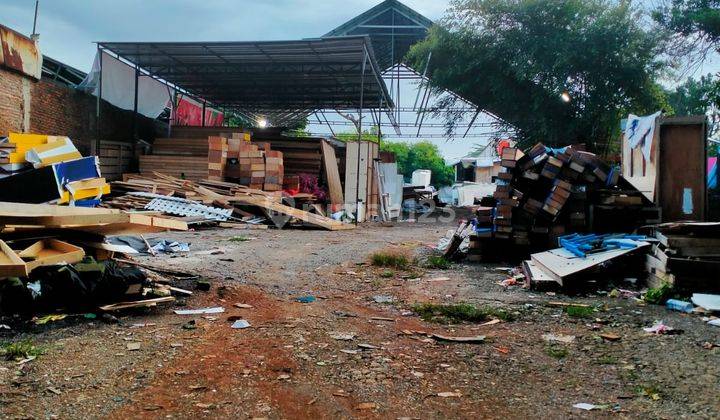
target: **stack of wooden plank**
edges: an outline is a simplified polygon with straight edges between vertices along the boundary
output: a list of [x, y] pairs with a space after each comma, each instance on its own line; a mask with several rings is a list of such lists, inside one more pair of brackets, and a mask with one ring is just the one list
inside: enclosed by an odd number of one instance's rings
[[266, 191], [278, 191], [282, 190], [284, 173], [283, 156], [282, 152], [270, 150], [265, 150], [265, 178], [263, 188]]
[[215, 136], [208, 137], [208, 179], [213, 180], [220, 181], [224, 180], [226, 163], [228, 158], [228, 142], [226, 138]]
[[653, 228], [657, 243], [653, 245], [652, 250], [646, 257], [646, 267], [648, 274], [648, 286], [657, 288], [665, 282], [678, 288], [698, 292], [715, 292], [720, 291], [720, 223], [706, 223], [678, 222], [659, 225]]
[[194, 180], [207, 179], [209, 175], [208, 171], [209, 167], [208, 162], [209, 148], [207, 139], [191, 139], [175, 137], [171, 138], [159, 138], [153, 143], [152, 154], [139, 156], [139, 171], [143, 174], [151, 174], [157, 170], [179, 178]]
[[493, 224], [495, 209], [492, 207], [480, 206], [475, 211], [475, 215], [477, 222], [474, 232], [470, 237], [469, 247], [467, 255], [468, 261], [473, 261], [477, 262], [482, 261], [484, 252], [483, 251], [483, 239], [492, 238], [493, 232]]
[[[555, 245], [559, 236], [574, 232], [627, 232], [657, 220], [657, 208], [643, 198], [641, 193], [633, 188], [619, 176], [617, 169], [608, 165], [597, 156], [573, 145], [560, 149], [551, 149], [539, 143], [524, 152], [514, 148], [504, 148], [501, 158], [502, 171], [498, 176], [494, 197], [496, 202], [493, 224], [494, 228], [493, 239], [508, 240], [514, 244], [537, 250], [546, 249]], [[625, 212], [626, 216], [615, 220], [606, 216], [611, 209]], [[593, 213], [597, 213], [597, 217], [593, 219]]]

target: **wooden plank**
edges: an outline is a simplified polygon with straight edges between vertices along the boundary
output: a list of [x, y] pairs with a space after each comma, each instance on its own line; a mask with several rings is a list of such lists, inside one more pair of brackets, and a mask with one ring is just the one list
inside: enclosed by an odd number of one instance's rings
[[[259, 207], [270, 213], [269, 216], [274, 212], [283, 215], [299, 219], [308, 224], [324, 228], [328, 230], [340, 230], [353, 229], [355, 226], [301, 210], [275, 202], [266, 197], [252, 196], [238, 196], [226, 199], [227, 202], [245, 205], [250, 205]], [[273, 221], [281, 227], [282, 227], [282, 222]]]
[[334, 148], [327, 141], [322, 141], [321, 143], [323, 159], [325, 174], [330, 196], [330, 201], [332, 205], [340, 205], [344, 204], [344, 200], [337, 160]]
[[173, 297], [159, 297], [161, 298], [156, 298], [137, 301], [133, 301], [117, 303], [102, 306], [97, 309], [104, 311], [112, 311], [124, 309], [140, 307], [155, 306], [159, 303], [171, 302], [176, 299]]
[[531, 255], [531, 260], [543, 270], [547, 274], [562, 285], [565, 278], [596, 266], [602, 263], [637, 250], [650, 245], [648, 242], [638, 242], [638, 247], [633, 249], [625, 249], [611, 250], [595, 254], [591, 254], [584, 258], [580, 258], [573, 255], [563, 248], [558, 248], [553, 250], [537, 253]]
[[28, 269], [26, 264], [4, 241], [0, 240], [0, 278], [7, 277], [26, 277], [28, 274]]
[[18, 254], [20, 258], [32, 260], [26, 263], [29, 272], [38, 267], [42, 266], [55, 265], [61, 263], [68, 263], [68, 264], [80, 262], [84, 258], [85, 254], [83, 249], [65, 242], [54, 239], [47, 239], [36, 242]]

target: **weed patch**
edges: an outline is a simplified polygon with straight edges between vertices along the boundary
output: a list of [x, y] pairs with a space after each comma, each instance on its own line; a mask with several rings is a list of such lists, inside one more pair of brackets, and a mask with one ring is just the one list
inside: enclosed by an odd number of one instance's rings
[[252, 240], [248, 237], [244, 236], [235, 236], [230, 238], [229, 237], [228, 241], [233, 242], [244, 242]]
[[616, 357], [609, 355], [602, 355], [604, 356], [600, 356], [597, 360], [597, 363], [601, 365], [615, 365], [618, 363], [618, 359]]
[[668, 283], [663, 283], [660, 287], [654, 288], [649, 288], [645, 294], [643, 298], [646, 302], [653, 304], [664, 304], [671, 296], [673, 292], [673, 286]]
[[568, 356], [569, 352], [568, 349], [562, 346], [554, 345], [556, 346], [548, 346], [546, 349], [546, 353], [550, 356], [556, 359], [562, 359]]
[[451, 264], [449, 260], [442, 256], [436, 255], [427, 258], [425, 263], [425, 267], [433, 269], [438, 269], [445, 270], [450, 268]]
[[0, 348], [0, 353], [8, 360], [18, 360], [25, 359], [32, 356], [36, 357], [42, 355], [44, 351], [28, 340], [25, 340], [16, 342], [3, 344]]
[[390, 278], [394, 276], [396, 274], [391, 270], [384, 270], [384, 271], [380, 273], [380, 277], [385, 278]]
[[399, 269], [404, 269], [410, 266], [410, 258], [406, 254], [399, 251], [391, 250], [387, 250], [385, 251], [380, 251], [376, 252], [371, 255], [371, 261], [374, 266], [381, 267], [389, 267]]
[[428, 303], [420, 303], [412, 306], [411, 309], [416, 313], [424, 320], [430, 322], [450, 323], [461, 322], [481, 322], [486, 321], [491, 318], [496, 318], [504, 320], [512, 320], [512, 315], [503, 309], [486, 307], [487, 308], [478, 308], [469, 304], [464, 304], [444, 305]]
[[594, 312], [594, 308], [590, 307], [576, 306], [568, 306], [564, 308], [567, 315], [573, 318], [591, 318]]

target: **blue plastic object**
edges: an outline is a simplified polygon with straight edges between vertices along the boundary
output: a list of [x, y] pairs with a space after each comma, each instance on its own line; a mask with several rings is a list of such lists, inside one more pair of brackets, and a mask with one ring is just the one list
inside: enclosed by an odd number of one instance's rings
[[692, 312], [694, 307], [693, 303], [678, 300], [674, 299], [669, 299], [666, 303], [666, 308], [672, 310], [688, 313]]
[[590, 253], [594, 253], [617, 249], [633, 249], [639, 246], [637, 242], [647, 240], [647, 236], [641, 235], [615, 234], [588, 234], [584, 235], [576, 233], [565, 235], [558, 238], [559, 246], [565, 249], [572, 254], [579, 257], [584, 258]]

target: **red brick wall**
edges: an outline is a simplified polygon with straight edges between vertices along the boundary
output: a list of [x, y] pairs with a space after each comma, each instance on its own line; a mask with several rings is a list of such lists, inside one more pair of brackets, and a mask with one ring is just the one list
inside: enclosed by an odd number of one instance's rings
[[5, 136], [10, 131], [22, 131], [23, 115], [22, 83], [23, 77], [17, 73], [0, 69], [0, 136]]
[[[68, 87], [47, 80], [35, 81], [28, 78], [30, 101], [29, 128], [24, 131], [53, 135], [62, 135], [70, 137], [81, 152], [86, 155], [90, 152], [90, 145], [96, 137], [96, 98], [92, 96]], [[4, 136], [10, 131], [23, 131], [23, 105], [22, 92], [23, 76], [0, 68], [0, 136]], [[111, 141], [132, 142], [132, 112], [122, 110], [103, 101], [101, 109], [101, 139]], [[161, 125], [146, 117], [137, 116], [139, 138], [153, 141]]]

